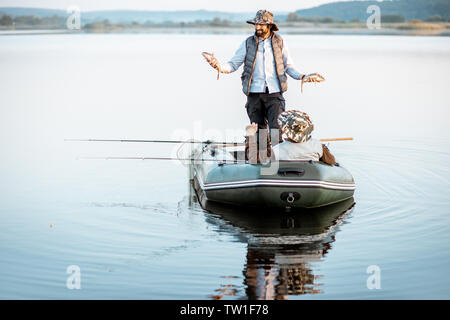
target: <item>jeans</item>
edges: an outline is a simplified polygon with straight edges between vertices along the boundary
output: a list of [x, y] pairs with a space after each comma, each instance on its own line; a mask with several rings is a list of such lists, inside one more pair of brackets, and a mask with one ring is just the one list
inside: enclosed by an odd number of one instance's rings
[[[279, 114], [285, 111], [285, 100], [282, 93], [278, 92], [270, 94], [266, 92], [267, 93], [250, 93], [247, 98], [246, 109], [251, 123], [255, 122], [258, 126], [258, 131], [261, 132], [268, 129], [278, 129], [278, 139], [276, 139], [274, 134], [271, 130], [271, 140], [272, 147], [282, 141], [281, 132], [279, 131], [279, 127], [277, 119]], [[259, 146], [259, 136], [257, 133], [257, 141]]]

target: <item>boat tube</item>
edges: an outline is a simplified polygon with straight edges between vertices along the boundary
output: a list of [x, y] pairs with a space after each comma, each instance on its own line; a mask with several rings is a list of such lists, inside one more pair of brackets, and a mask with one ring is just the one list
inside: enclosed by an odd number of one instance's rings
[[192, 160], [190, 164], [190, 177], [200, 201], [206, 200], [242, 206], [284, 208], [312, 208], [324, 206], [340, 202], [353, 197], [355, 188], [355, 182], [349, 171], [339, 165], [331, 166], [319, 161], [273, 161], [267, 164], [252, 164], [243, 160], [243, 151], [228, 151], [224, 148], [211, 148], [206, 144], [192, 153]]

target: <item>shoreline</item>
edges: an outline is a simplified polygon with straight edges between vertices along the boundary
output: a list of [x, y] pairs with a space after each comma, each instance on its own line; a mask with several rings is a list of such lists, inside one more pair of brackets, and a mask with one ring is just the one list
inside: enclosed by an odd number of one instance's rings
[[[0, 28], [0, 36], [14, 35], [71, 34], [153, 34], [157, 33], [161, 34], [246, 34], [253, 32], [253, 28], [236, 26], [237, 27], [203, 27], [163, 26], [122, 26], [113, 25], [100, 28], [92, 28], [82, 27], [81, 30], [70, 30], [66, 28], [29, 28], [25, 27], [7, 28]], [[450, 25], [432, 25], [426, 24], [422, 25], [406, 24], [387, 24], [387, 26], [379, 29], [369, 29], [362, 24], [355, 25], [349, 24], [337, 24], [333, 25], [303, 25], [299, 26], [285, 25], [280, 25], [280, 34], [301, 35], [373, 35], [378, 36], [382, 35], [409, 36], [440, 36], [445, 37], [450, 36]]]

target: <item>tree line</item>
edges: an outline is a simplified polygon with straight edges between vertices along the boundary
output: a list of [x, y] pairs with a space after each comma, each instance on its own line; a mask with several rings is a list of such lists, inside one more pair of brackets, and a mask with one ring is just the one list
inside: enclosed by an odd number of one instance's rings
[[[121, 28], [132, 26], [130, 27], [229, 27], [245, 25], [245, 23], [239, 23], [217, 17], [210, 20], [197, 20], [194, 22], [176, 22], [168, 21], [160, 23], [156, 23], [149, 21], [143, 24], [136, 21], [129, 24], [120, 23], [114, 24], [109, 22], [109, 20], [95, 21], [87, 24], [83, 26], [88, 29], [102, 29], [114, 26]], [[4, 14], [0, 18], [0, 26], [4, 26], [9, 27], [13, 26], [18, 27], [65, 27], [67, 17], [54, 15], [49, 17], [43, 17], [32, 15], [11, 17], [10, 15]], [[285, 22], [302, 22], [322, 24], [341, 23], [347, 23], [346, 21], [330, 17], [304, 17], [295, 12], [292, 12], [287, 15]], [[381, 14], [381, 23], [402, 23], [406, 22], [406, 17], [396, 14]], [[438, 15], [434, 15], [425, 19], [426, 22], [450, 22], [450, 20], [444, 18]], [[351, 23], [358, 23], [365, 22], [359, 20], [357, 17], [349, 21]], [[416, 22], [420, 21], [416, 19], [409, 22]]]
[[[292, 12], [287, 15], [286, 22], [298, 22], [321, 23], [346, 23], [346, 21], [329, 17], [304, 17], [300, 16], [297, 12]], [[381, 14], [381, 23], [402, 23], [406, 22], [406, 18], [404, 16], [397, 14]], [[426, 22], [450, 22], [450, 20], [444, 18], [439, 15], [435, 15], [425, 19]], [[353, 23], [357, 23], [362, 22], [357, 18], [352, 18], [349, 22]], [[410, 21], [416, 22], [421, 20], [415, 19]]]
[[11, 17], [10, 15], [4, 14], [0, 17], [0, 26], [47, 26], [51, 27], [64, 26], [66, 21], [65, 17], [55, 15], [48, 17], [42, 17], [33, 15], [21, 16]]

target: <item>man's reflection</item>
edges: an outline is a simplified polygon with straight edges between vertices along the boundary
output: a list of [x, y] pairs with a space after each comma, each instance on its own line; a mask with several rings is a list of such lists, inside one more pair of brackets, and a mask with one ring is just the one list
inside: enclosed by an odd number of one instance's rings
[[[235, 236], [249, 245], [243, 272], [247, 298], [252, 300], [263, 299], [287, 299], [289, 295], [316, 294], [321, 293], [320, 275], [314, 275], [312, 264], [320, 262], [332, 247], [337, 229], [354, 205], [354, 198], [326, 207], [286, 213], [267, 210], [226, 206], [221, 204], [206, 201], [202, 204], [202, 208], [212, 213], [207, 218], [208, 222], [218, 225], [217, 219], [225, 220], [229, 225], [239, 228], [229, 232], [236, 232]], [[220, 293], [211, 297], [219, 299], [226, 295], [235, 295], [237, 290], [229, 285], [217, 290]]]

